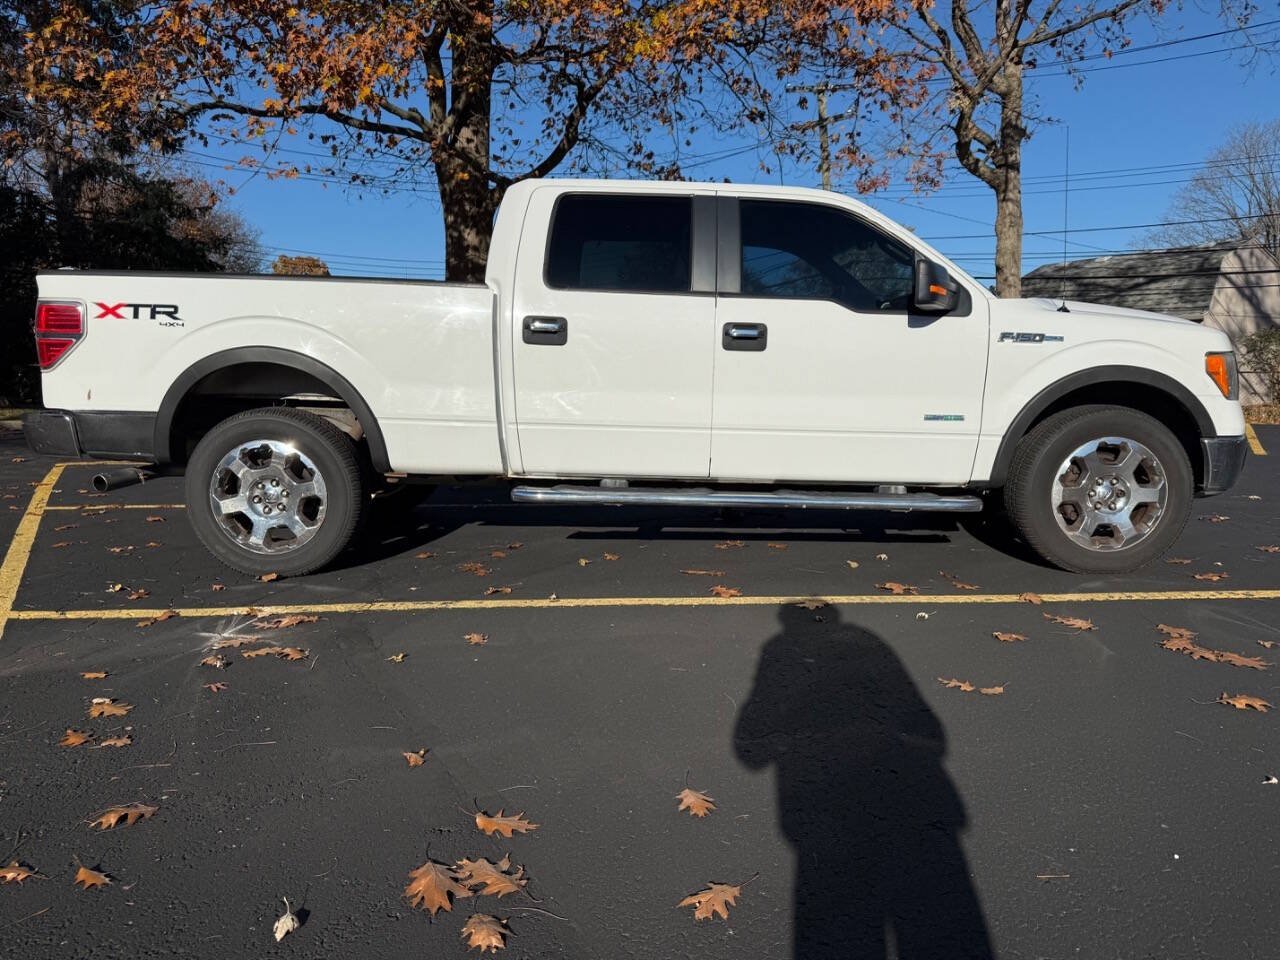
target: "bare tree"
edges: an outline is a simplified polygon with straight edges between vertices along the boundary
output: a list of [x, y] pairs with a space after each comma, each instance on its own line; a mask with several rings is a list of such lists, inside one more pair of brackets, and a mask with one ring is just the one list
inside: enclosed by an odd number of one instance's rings
[[1208, 244], [1241, 245], [1257, 243], [1280, 262], [1280, 117], [1274, 120], [1245, 123], [1232, 128], [1221, 146], [1210, 154], [1201, 170], [1175, 194], [1166, 212], [1167, 225], [1151, 231], [1145, 239], [1150, 245], [1179, 246]]

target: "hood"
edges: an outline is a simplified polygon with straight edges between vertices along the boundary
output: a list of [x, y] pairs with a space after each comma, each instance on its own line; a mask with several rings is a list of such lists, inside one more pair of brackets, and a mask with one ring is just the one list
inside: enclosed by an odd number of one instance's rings
[[1066, 311], [1059, 310], [1064, 302], [1058, 299], [1033, 298], [1029, 299], [995, 299], [991, 301], [992, 334], [998, 338], [1010, 333], [1014, 335], [1025, 334], [1052, 342], [1061, 341], [1068, 347], [1091, 341], [1127, 341], [1175, 351], [1201, 352], [1233, 349], [1229, 339], [1221, 330], [1173, 316], [1120, 307], [1067, 300]]
[[[1194, 324], [1194, 321], [1170, 315], [1120, 307], [1069, 300], [1065, 301], [1068, 314], [1083, 314], [1093, 316], [1121, 317], [1179, 324]], [[1060, 299], [1036, 298], [1029, 298], [1010, 302], [1059, 313], [1064, 301]]]

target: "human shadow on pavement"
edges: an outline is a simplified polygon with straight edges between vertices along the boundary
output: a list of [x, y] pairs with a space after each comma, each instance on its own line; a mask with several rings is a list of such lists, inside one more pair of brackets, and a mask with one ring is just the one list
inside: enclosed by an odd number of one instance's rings
[[952, 960], [993, 957], [986, 924], [958, 837], [966, 824], [963, 804], [943, 765], [946, 744], [943, 729], [892, 650], [874, 633], [842, 621], [834, 607], [815, 613], [794, 605], [780, 608], [781, 632], [765, 644], [751, 694], [738, 715], [733, 741], [739, 760], [751, 770], [775, 767], [780, 829], [796, 850], [793, 927], [794, 960], [886, 960]]

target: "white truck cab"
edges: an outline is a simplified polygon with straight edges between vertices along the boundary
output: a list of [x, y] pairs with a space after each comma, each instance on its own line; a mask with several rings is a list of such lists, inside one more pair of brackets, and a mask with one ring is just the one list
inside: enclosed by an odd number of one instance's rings
[[830, 506], [854, 509], [977, 511], [997, 489], [1026, 540], [1048, 560], [1081, 573], [1132, 570], [1168, 550], [1187, 521], [1192, 496], [1219, 493], [1236, 481], [1246, 453], [1234, 354], [1225, 334], [1175, 318], [1073, 302], [998, 299], [928, 244], [860, 202], [828, 192], [776, 186], [531, 179], [509, 187], [497, 216], [484, 285], [322, 278], [59, 271], [40, 275], [36, 326], [46, 407], [25, 425], [33, 449], [57, 454], [138, 458], [185, 472], [192, 524], [215, 555], [244, 572], [304, 573], [323, 566], [348, 544], [380, 475], [508, 478], [518, 502]]

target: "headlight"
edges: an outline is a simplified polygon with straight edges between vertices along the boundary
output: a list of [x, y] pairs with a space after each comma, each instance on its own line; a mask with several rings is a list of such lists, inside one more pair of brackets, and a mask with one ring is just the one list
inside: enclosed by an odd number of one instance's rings
[[1218, 387], [1227, 400], [1237, 400], [1239, 393], [1239, 378], [1235, 352], [1210, 352], [1205, 355], [1205, 371]]

